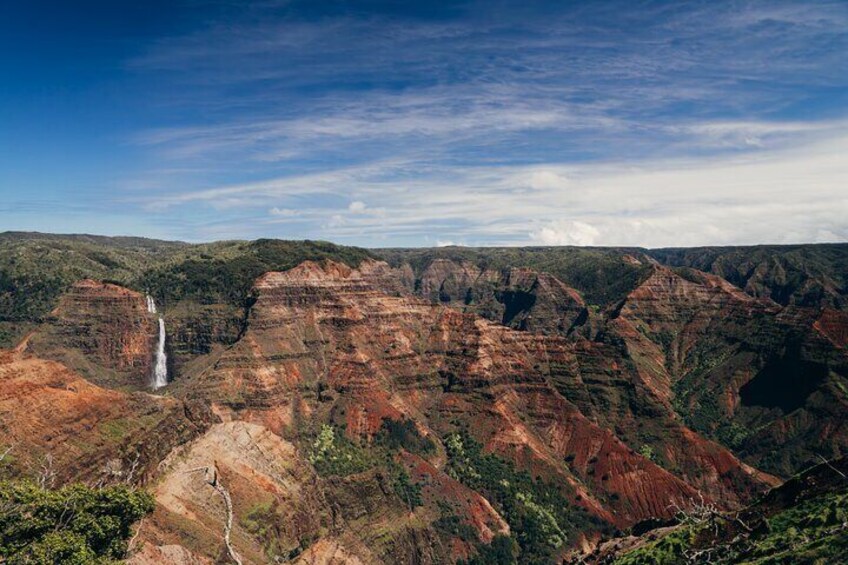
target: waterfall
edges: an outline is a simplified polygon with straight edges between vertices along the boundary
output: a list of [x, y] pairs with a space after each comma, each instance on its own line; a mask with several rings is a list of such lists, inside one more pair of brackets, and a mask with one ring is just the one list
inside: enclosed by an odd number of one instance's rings
[[[155, 360], [152, 386], [154, 390], [164, 387], [168, 384], [167, 368], [167, 356], [165, 350], [166, 336], [165, 323], [163, 318], [159, 315], [158, 322], [159, 331], [158, 338], [158, 343]], [[157, 313], [156, 306], [152, 296], [146, 295], [148, 312], [153, 314]]]
[[159, 334], [158, 345], [156, 355], [156, 361], [154, 369], [154, 375], [153, 388], [158, 389], [168, 384], [167, 375], [167, 358], [165, 350], [165, 345], [166, 335], [164, 319], [159, 316]]

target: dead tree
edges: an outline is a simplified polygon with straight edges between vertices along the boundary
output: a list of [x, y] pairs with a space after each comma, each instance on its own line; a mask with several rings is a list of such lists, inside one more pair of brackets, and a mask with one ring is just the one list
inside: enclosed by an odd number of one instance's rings
[[211, 467], [199, 467], [186, 471], [186, 473], [203, 472], [205, 482], [215, 490], [221, 497], [225, 503], [226, 517], [224, 531], [224, 539], [227, 550], [230, 557], [237, 565], [243, 565], [240, 557], [232, 545], [231, 540], [231, 536], [233, 521], [233, 508], [231, 496], [220, 479], [216, 463]]

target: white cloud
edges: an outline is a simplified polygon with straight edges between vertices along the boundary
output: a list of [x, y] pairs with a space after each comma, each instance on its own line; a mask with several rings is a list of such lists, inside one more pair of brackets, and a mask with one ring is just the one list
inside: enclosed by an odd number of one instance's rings
[[349, 211], [355, 214], [364, 213], [367, 207], [365, 203], [361, 201], [355, 201], [350, 203], [348, 207]]
[[[848, 240], [848, 133], [801, 146], [718, 157], [650, 161], [484, 167], [433, 167], [423, 172], [416, 163], [398, 161], [337, 170], [315, 175], [292, 176], [256, 183], [171, 196], [173, 205], [184, 203], [216, 203], [222, 198], [237, 200], [249, 208], [286, 196], [295, 197], [307, 204], [298, 218], [304, 221], [291, 236], [316, 237], [366, 244], [380, 238], [411, 243], [437, 231], [442, 241], [462, 241], [471, 244], [555, 244], [668, 246]], [[320, 204], [326, 194], [340, 186], [364, 199], [351, 201], [344, 214]], [[367, 207], [366, 201], [381, 202], [379, 210]]]
[[535, 190], [555, 190], [567, 188], [569, 184], [569, 180], [561, 174], [545, 169], [533, 171], [529, 174], [528, 183], [529, 187]]
[[[701, 3], [672, 10], [661, 4], [623, 13], [615, 6], [523, 12], [517, 21], [507, 8], [440, 21], [349, 16], [281, 22], [274, 18], [227, 22], [187, 37], [166, 39], [132, 65], [139, 72], [167, 71], [186, 88], [169, 88], [169, 101], [180, 91], [192, 109], [211, 107], [208, 123], [147, 132], [136, 140], [165, 161], [205, 171], [212, 165], [222, 178], [251, 178], [216, 187], [213, 174], [162, 175], [135, 183], [156, 196], [144, 200], [147, 209], [178, 216], [209, 207], [264, 219], [289, 217], [274, 205], [296, 201], [297, 219], [273, 223], [281, 237], [318, 237], [368, 245], [379, 239], [408, 244], [439, 234], [443, 241], [476, 244], [686, 245], [810, 241], [848, 238], [848, 122], [826, 118], [826, 95], [848, 86], [848, 60], [844, 56], [848, 15], [840, 2]], [[246, 236], [265, 235], [266, 224], [245, 222], [240, 216], [229, 223]]]
[[338, 228], [346, 224], [346, 220], [342, 215], [338, 214], [333, 214], [326, 225], [326, 227], [331, 228]]
[[273, 216], [280, 217], [293, 217], [299, 215], [299, 211], [285, 208], [274, 207], [269, 210], [269, 214]]
[[805, 139], [814, 139], [814, 136], [846, 130], [846, 121], [813, 121], [809, 122], [797, 121], [778, 121], [774, 122], [762, 121], [710, 121], [690, 124], [676, 125], [667, 127], [669, 131], [688, 136], [706, 147], [712, 146], [727, 147], [762, 147], [788, 141], [797, 144]]
[[591, 225], [580, 221], [556, 221], [533, 231], [529, 234], [531, 240], [543, 245], [567, 245], [588, 246], [595, 245], [601, 232]]

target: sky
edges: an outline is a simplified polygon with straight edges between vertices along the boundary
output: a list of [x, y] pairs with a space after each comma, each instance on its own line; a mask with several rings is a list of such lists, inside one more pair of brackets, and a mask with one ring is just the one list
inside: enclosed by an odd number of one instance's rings
[[0, 229], [141, 236], [194, 241], [259, 238], [318, 239], [369, 247], [460, 245], [620, 245], [652, 247], [848, 241], [848, 1], [583, 1], [215, 0], [3, 0], [0, 4]]

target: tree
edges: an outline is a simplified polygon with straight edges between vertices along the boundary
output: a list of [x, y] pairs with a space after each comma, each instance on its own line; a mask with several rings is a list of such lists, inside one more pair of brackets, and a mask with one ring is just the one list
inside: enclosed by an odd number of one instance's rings
[[10, 565], [51, 563], [76, 564], [103, 564], [112, 563], [125, 557], [132, 525], [154, 509], [154, 500], [150, 494], [124, 485], [119, 485], [96, 489], [79, 484], [72, 484], [59, 489], [48, 489], [28, 480], [0, 480], [0, 561]]

